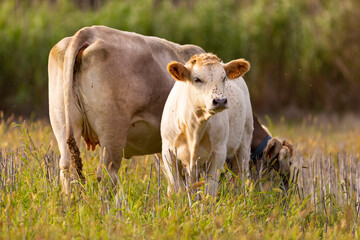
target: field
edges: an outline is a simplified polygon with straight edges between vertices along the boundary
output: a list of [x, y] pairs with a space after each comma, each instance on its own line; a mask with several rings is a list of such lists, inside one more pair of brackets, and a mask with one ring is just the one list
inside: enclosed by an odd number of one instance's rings
[[[276, 1], [262, 0], [139, 0], [135, 1], [123, 0], [0, 0], [0, 239], [238, 239], [314, 239], [321, 238], [359, 239], [360, 183], [359, 163], [360, 143], [360, 61], [356, 61], [360, 54], [360, 0], [280, 0]], [[71, 36], [84, 26], [103, 25], [122, 30], [164, 38], [182, 44], [196, 44], [206, 51], [216, 53], [224, 62], [245, 57], [251, 64], [251, 70], [246, 76], [253, 108], [260, 113], [274, 113], [272, 117], [264, 116], [263, 121], [274, 135], [286, 139], [294, 145], [293, 167], [295, 179], [287, 192], [282, 191], [283, 185], [275, 172], [256, 182], [240, 176], [231, 178], [231, 172], [223, 173], [216, 199], [203, 196], [204, 185], [174, 196], [166, 196], [167, 183], [154, 156], [145, 156], [124, 160], [118, 175], [119, 183], [115, 189], [108, 189], [106, 180], [98, 184], [96, 176], [99, 155], [98, 150], [86, 151], [85, 144], [81, 142], [80, 149], [87, 184], [72, 181], [72, 195], [64, 195], [59, 181], [59, 151], [48, 118], [48, 58], [51, 48], [64, 37]], [[307, 112], [325, 113], [323, 115], [312, 115]]]
[[[310, 115], [302, 119], [266, 118], [265, 122], [274, 135], [289, 139], [295, 146], [294, 160], [296, 168], [300, 170], [297, 183], [293, 183], [288, 192], [284, 193], [276, 181], [255, 183], [240, 177], [233, 181], [222, 179], [217, 198], [213, 199], [203, 197], [199, 198], [194, 194], [183, 194], [167, 197], [164, 176], [158, 172], [157, 164], [152, 156], [137, 157], [129, 160], [124, 160], [119, 173], [120, 185], [113, 191], [107, 191], [104, 182], [98, 183], [96, 179], [96, 170], [98, 162], [98, 152], [86, 151], [84, 144], [80, 145], [81, 154], [84, 161], [84, 171], [87, 181], [85, 185], [73, 182], [74, 190], [70, 197], [62, 194], [58, 176], [59, 172], [57, 164], [59, 157], [57, 145], [48, 120], [28, 120], [0, 117], [0, 239], [67, 239], [71, 238], [92, 239], [120, 239], [125, 238], [152, 239], [191, 239], [195, 238], [208, 239], [303, 239], [326, 238], [355, 239], [359, 237], [358, 210], [360, 179], [358, 171], [360, 142], [360, 122], [358, 116], [314, 116]], [[202, 196], [202, 188], [197, 192]]]

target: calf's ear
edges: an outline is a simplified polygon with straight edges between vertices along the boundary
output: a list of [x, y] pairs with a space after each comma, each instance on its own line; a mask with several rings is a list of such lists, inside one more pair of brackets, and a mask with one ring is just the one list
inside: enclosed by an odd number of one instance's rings
[[247, 61], [243, 59], [237, 59], [239, 60], [235, 60], [231, 61], [223, 66], [226, 72], [227, 77], [230, 79], [234, 79], [238, 78], [242, 76], [248, 71], [250, 70], [250, 63]]
[[167, 67], [168, 72], [170, 73], [175, 80], [180, 81], [185, 81], [189, 79], [189, 74], [190, 76], [189, 70], [182, 64], [178, 62], [174, 61], [174, 62], [169, 63]]

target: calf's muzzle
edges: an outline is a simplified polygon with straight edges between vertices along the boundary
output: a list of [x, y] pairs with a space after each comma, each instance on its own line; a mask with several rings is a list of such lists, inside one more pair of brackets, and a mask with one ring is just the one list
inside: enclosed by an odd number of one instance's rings
[[213, 107], [212, 110], [222, 110], [228, 108], [227, 99], [228, 98], [214, 98], [212, 102], [213, 103]]

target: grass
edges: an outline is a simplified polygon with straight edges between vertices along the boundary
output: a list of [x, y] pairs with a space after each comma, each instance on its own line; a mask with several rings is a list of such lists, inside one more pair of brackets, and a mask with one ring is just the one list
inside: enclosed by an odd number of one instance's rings
[[192, 204], [190, 208], [187, 193], [166, 197], [166, 182], [163, 175], [157, 173], [157, 165], [152, 156], [135, 157], [129, 160], [124, 160], [118, 175], [121, 184], [113, 191], [108, 191], [104, 182], [98, 183], [96, 179], [96, 170], [98, 162], [98, 152], [86, 151], [83, 142], [80, 147], [84, 165], [84, 171], [87, 182], [84, 186], [74, 182], [74, 192], [69, 196], [62, 195], [59, 183], [58, 166], [59, 154], [54, 136], [47, 120], [34, 121], [10, 118], [0, 120], [0, 148], [2, 154], [0, 158], [0, 239], [67, 239], [71, 238], [92, 239], [120, 239], [125, 238], [146, 239], [173, 238], [190, 239], [196, 238], [207, 239], [257, 239], [261, 238], [280, 239], [301, 239], [330, 238], [353, 239], [359, 237], [358, 211], [359, 177], [357, 168], [360, 145], [360, 129], [359, 118], [354, 116], [341, 117], [315, 116], [310, 115], [300, 120], [275, 119], [271, 121], [271, 130], [275, 135], [284, 137], [294, 143], [295, 151], [294, 160], [297, 168], [301, 169], [298, 184], [294, 184], [286, 194], [274, 182], [271, 186], [263, 182], [263, 189], [248, 180], [245, 182], [240, 179], [230, 182], [225, 179], [220, 183], [218, 199], [208, 199], [204, 197], [199, 200], [192, 194]]

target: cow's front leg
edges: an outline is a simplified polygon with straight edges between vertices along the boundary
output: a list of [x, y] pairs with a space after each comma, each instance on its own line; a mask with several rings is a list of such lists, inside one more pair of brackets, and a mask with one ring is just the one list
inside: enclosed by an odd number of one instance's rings
[[[100, 150], [100, 164], [98, 168], [97, 175], [98, 180], [103, 179], [104, 175], [109, 177], [112, 187], [114, 187], [119, 181], [117, 174], [120, 168], [121, 164], [126, 143], [127, 132], [127, 128], [123, 127], [125, 128], [121, 128], [115, 129], [111, 128], [101, 131], [101, 135], [99, 137], [99, 142], [101, 147]], [[123, 123], [118, 123], [117, 127], [118, 126], [128, 126]]]
[[123, 155], [123, 152], [124, 146], [120, 146], [118, 147], [110, 145], [104, 145], [106, 146], [101, 146], [100, 155], [100, 164], [102, 165], [99, 165], [97, 173], [97, 177], [99, 181], [104, 179], [103, 178], [104, 174], [108, 176], [110, 180], [110, 182], [112, 186], [113, 187], [118, 184], [118, 179], [117, 175], [118, 171], [120, 168]]
[[177, 193], [179, 189], [179, 182], [177, 181], [176, 174], [178, 174], [176, 171], [175, 167], [174, 169], [174, 160], [173, 160], [175, 157], [173, 153], [165, 147], [161, 157], [164, 165], [163, 170], [165, 176], [168, 182], [167, 192], [168, 196], [170, 196], [175, 192]]
[[[110, 182], [113, 188], [119, 181], [117, 174], [120, 168], [123, 156], [125, 149], [128, 132], [128, 128], [130, 124], [130, 116], [122, 115], [118, 113], [126, 113], [126, 111], [122, 109], [112, 108], [108, 108], [103, 113], [96, 116], [98, 118], [96, 122], [93, 126], [94, 131], [98, 134], [98, 138], [100, 147], [100, 163], [97, 172], [97, 177], [99, 181], [103, 180], [104, 176], [109, 176]], [[105, 109], [96, 109], [100, 112]]]
[[223, 170], [224, 165], [225, 163], [226, 155], [225, 151], [221, 151], [223, 152], [214, 152], [211, 157], [209, 163], [210, 164], [208, 167], [206, 179], [207, 184], [206, 185], [205, 190], [205, 194], [208, 195], [215, 196], [217, 192], [218, 184], [218, 179], [219, 175], [218, 173], [218, 169]]

